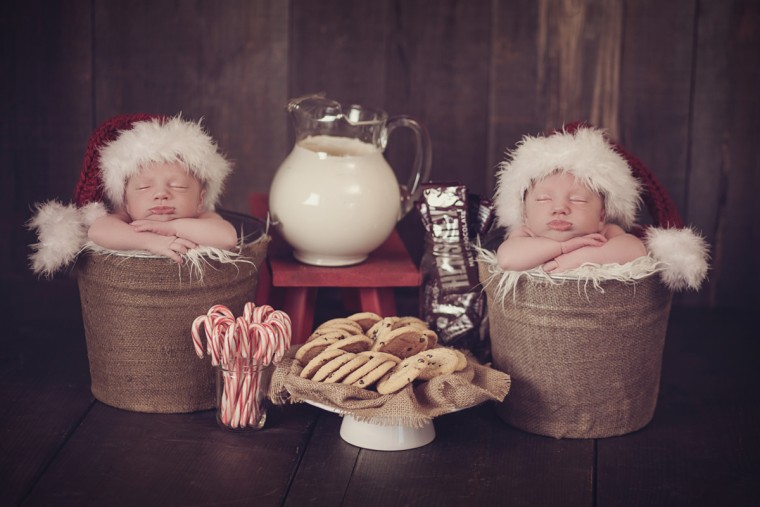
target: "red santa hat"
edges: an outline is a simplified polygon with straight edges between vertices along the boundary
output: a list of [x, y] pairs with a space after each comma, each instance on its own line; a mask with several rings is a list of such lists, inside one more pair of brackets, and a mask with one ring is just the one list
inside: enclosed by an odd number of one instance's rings
[[698, 289], [707, 274], [708, 247], [703, 238], [693, 229], [684, 227], [678, 212], [653, 175], [641, 162], [607, 137], [604, 131], [582, 123], [573, 123], [547, 136], [525, 136], [500, 165], [494, 199], [494, 206], [498, 224], [507, 229], [507, 234], [524, 223], [524, 199], [527, 191], [533, 183], [559, 170], [569, 172], [591, 189], [604, 197], [605, 221], [616, 223], [628, 231], [633, 227], [643, 198], [658, 226], [646, 228], [644, 240], [650, 254], [662, 267], [661, 276], [665, 284], [673, 290]]
[[35, 213], [28, 225], [37, 232], [38, 242], [32, 245], [33, 252], [30, 257], [33, 271], [38, 274], [49, 276], [73, 262], [87, 241], [87, 231], [94, 220], [107, 212], [107, 208], [114, 210], [123, 206], [126, 182], [146, 164], [152, 162], [181, 163], [200, 181], [204, 189], [204, 210], [214, 210], [222, 194], [224, 182], [231, 171], [231, 165], [219, 151], [216, 142], [208, 135], [199, 122], [184, 120], [181, 116], [169, 117], [147, 114], [118, 115], [107, 120], [94, 131], [88, 141], [80, 178], [75, 188], [73, 205], [54, 200], [36, 205]]

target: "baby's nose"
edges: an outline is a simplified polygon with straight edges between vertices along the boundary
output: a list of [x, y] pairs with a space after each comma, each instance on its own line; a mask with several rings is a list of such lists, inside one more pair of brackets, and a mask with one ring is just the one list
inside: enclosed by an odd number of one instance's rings
[[164, 188], [158, 188], [155, 193], [154, 196], [155, 199], [164, 199], [168, 198], [169, 194], [168, 190]]
[[554, 210], [555, 213], [568, 213], [569, 211], [569, 207], [566, 201], [558, 200], [559, 201], [555, 201]]

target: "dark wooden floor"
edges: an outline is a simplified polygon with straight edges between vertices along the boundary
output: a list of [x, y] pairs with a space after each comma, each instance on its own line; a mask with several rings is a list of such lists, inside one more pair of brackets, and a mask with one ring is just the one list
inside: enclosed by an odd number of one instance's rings
[[340, 417], [300, 404], [272, 410], [265, 431], [238, 436], [218, 429], [212, 411], [185, 415], [150, 415], [122, 411], [95, 401], [90, 393], [88, 369], [76, 287], [69, 279], [16, 286], [3, 282], [5, 333], [0, 365], [0, 392], [4, 413], [0, 427], [0, 505], [162, 505], [331, 505], [689, 506], [727, 506], [760, 505], [760, 352], [756, 313], [674, 308], [667, 337], [661, 392], [654, 419], [646, 428], [627, 436], [597, 440], [557, 440], [525, 433], [501, 423], [490, 403], [435, 420], [437, 438], [432, 444], [415, 450], [391, 453], [358, 449], [340, 440]]

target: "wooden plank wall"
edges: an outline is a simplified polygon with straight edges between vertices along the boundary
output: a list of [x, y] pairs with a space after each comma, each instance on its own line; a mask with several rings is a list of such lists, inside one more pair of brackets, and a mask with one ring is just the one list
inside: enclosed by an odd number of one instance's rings
[[[246, 212], [246, 194], [266, 190], [278, 165], [290, 149], [292, 133], [284, 108], [287, 98], [321, 90], [342, 101], [383, 107], [391, 114], [410, 114], [427, 125], [433, 141], [433, 180], [462, 181], [475, 193], [491, 195], [497, 164], [523, 134], [535, 134], [576, 119], [586, 119], [605, 128], [652, 169], [667, 188], [686, 220], [704, 233], [712, 245], [713, 260], [710, 281], [701, 292], [677, 299], [686, 305], [760, 307], [758, 256], [760, 252], [757, 143], [760, 139], [757, 55], [760, 49], [760, 3], [755, 0], [377, 0], [224, 0], [69, 0], [65, 1], [7, 0], [0, 8], [2, 115], [0, 125], [2, 280], [30, 277], [25, 260], [32, 237], [23, 227], [32, 203], [51, 198], [68, 199], [76, 181], [88, 135], [98, 123], [117, 113], [143, 111], [201, 118], [237, 167], [223, 202], [226, 208]], [[399, 133], [386, 154], [404, 180], [410, 142]]]

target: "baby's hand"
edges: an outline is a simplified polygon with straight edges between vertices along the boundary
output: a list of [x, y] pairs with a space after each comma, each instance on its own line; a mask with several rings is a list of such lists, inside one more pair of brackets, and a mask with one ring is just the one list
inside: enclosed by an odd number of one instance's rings
[[141, 220], [132, 221], [130, 224], [136, 232], [150, 232], [164, 236], [176, 236], [177, 234], [176, 228], [172, 222], [173, 221], [161, 222], [150, 220]]
[[600, 246], [607, 242], [607, 238], [603, 235], [599, 233], [592, 233], [590, 234], [573, 238], [560, 243], [562, 254], [566, 254], [586, 246]]
[[197, 248], [198, 245], [191, 241], [180, 237], [172, 237], [168, 238], [159, 236], [156, 235], [157, 241], [149, 245], [148, 250], [155, 254], [165, 256], [170, 258], [179, 264], [182, 263], [181, 255], [192, 249]]

